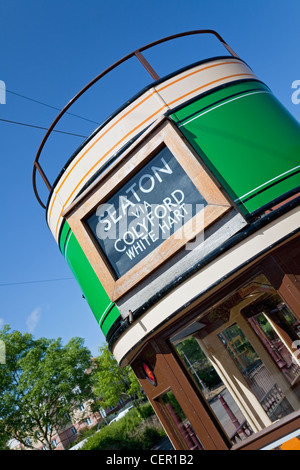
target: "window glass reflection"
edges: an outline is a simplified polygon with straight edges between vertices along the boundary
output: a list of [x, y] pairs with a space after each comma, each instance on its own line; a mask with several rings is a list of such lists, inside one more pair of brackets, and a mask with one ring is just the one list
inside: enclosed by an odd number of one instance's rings
[[194, 430], [179, 404], [172, 391], [170, 390], [159, 398], [160, 403], [162, 404], [167, 414], [169, 419], [172, 423], [174, 428], [177, 430], [177, 434], [179, 438], [182, 442], [184, 447], [190, 450], [204, 450]]
[[285, 417], [299, 409], [300, 399], [300, 369], [296, 345], [300, 337], [300, 323], [272, 286], [265, 276], [261, 274], [230, 294], [221, 302], [213, 306], [193, 323], [175, 334], [171, 340], [180, 358], [214, 415], [233, 444]]
[[203, 352], [198, 342], [193, 336], [176, 344], [176, 348], [185, 365], [193, 377], [209, 405], [225, 431], [230, 440], [234, 443], [244, 439], [253, 433], [251, 427], [245, 418], [225, 385], [211, 363]]

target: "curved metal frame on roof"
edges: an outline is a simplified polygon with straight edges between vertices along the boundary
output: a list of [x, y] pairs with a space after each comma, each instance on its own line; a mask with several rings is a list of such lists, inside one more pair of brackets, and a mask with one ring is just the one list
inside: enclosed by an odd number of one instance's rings
[[39, 147], [34, 161], [32, 178], [34, 193], [40, 205], [44, 208], [46, 208], [38, 193], [36, 183], [36, 171], [38, 171], [42, 178], [48, 190], [51, 191], [52, 187], [46, 175], [39, 162], [40, 155], [52, 131], [62, 117], [73, 104], [92, 86], [104, 76], [127, 60], [134, 56], [137, 58], [150, 75], [155, 81], [161, 79], [149, 63], [141, 53], [141, 52], [160, 44], [174, 39], [186, 36], [198, 34], [211, 34], [217, 37], [217, 38], [224, 46], [233, 57], [240, 58], [216, 31], [207, 29], [208, 30], [196, 30], [175, 34], [150, 43], [126, 55], [107, 68], [93, 79], [76, 94], [60, 112], [48, 129]]

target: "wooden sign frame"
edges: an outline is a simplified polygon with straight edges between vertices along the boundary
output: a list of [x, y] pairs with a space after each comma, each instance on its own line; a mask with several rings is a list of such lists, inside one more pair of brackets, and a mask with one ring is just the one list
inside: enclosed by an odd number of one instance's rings
[[[156, 269], [204, 230], [228, 211], [232, 205], [203, 166], [199, 157], [186, 141], [180, 132], [172, 122], [165, 118], [160, 123], [149, 130], [135, 143], [90, 186], [67, 210], [64, 215], [77, 239], [111, 300], [116, 301]], [[119, 189], [152, 158], [156, 155], [163, 146], [167, 147], [193, 183], [207, 202], [203, 209], [204, 213], [191, 218], [183, 227], [170, 236], [118, 280], [115, 274], [86, 222], [87, 218], [103, 203]], [[181, 229], [180, 237], [178, 233]]]

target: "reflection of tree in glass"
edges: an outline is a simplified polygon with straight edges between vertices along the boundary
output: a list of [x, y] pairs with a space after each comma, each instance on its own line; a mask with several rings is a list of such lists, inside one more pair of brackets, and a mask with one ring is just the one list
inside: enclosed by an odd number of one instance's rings
[[237, 324], [235, 324], [222, 331], [218, 336], [221, 340], [230, 354], [240, 369], [244, 370], [255, 365], [261, 361], [259, 357], [256, 353], [252, 346], [245, 336], [242, 331]]
[[174, 395], [172, 391], [169, 391], [163, 395], [162, 399], [165, 404], [170, 403], [172, 406], [179, 419], [182, 421], [184, 421], [186, 417], [183, 411]]
[[194, 337], [190, 337], [192, 338], [187, 339], [176, 345], [177, 350], [182, 359], [186, 365], [187, 369], [190, 371], [199, 387], [203, 389], [207, 388], [211, 390], [215, 388], [221, 384], [221, 380], [213, 367], [201, 349], [198, 343]]
[[270, 340], [277, 338], [277, 336], [273, 328], [267, 319], [263, 314], [261, 314], [256, 317], [256, 318], [261, 328], [266, 335]]

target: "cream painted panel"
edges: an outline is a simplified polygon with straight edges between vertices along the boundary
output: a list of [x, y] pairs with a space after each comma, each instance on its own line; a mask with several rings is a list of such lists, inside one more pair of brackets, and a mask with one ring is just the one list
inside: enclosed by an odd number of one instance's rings
[[198, 95], [224, 84], [235, 80], [251, 78], [255, 79], [256, 77], [248, 66], [242, 62], [235, 60], [222, 60], [204, 65], [188, 71], [184, 74], [179, 75], [172, 83], [171, 87], [168, 82], [156, 87], [157, 90], [168, 105], [173, 108]]

